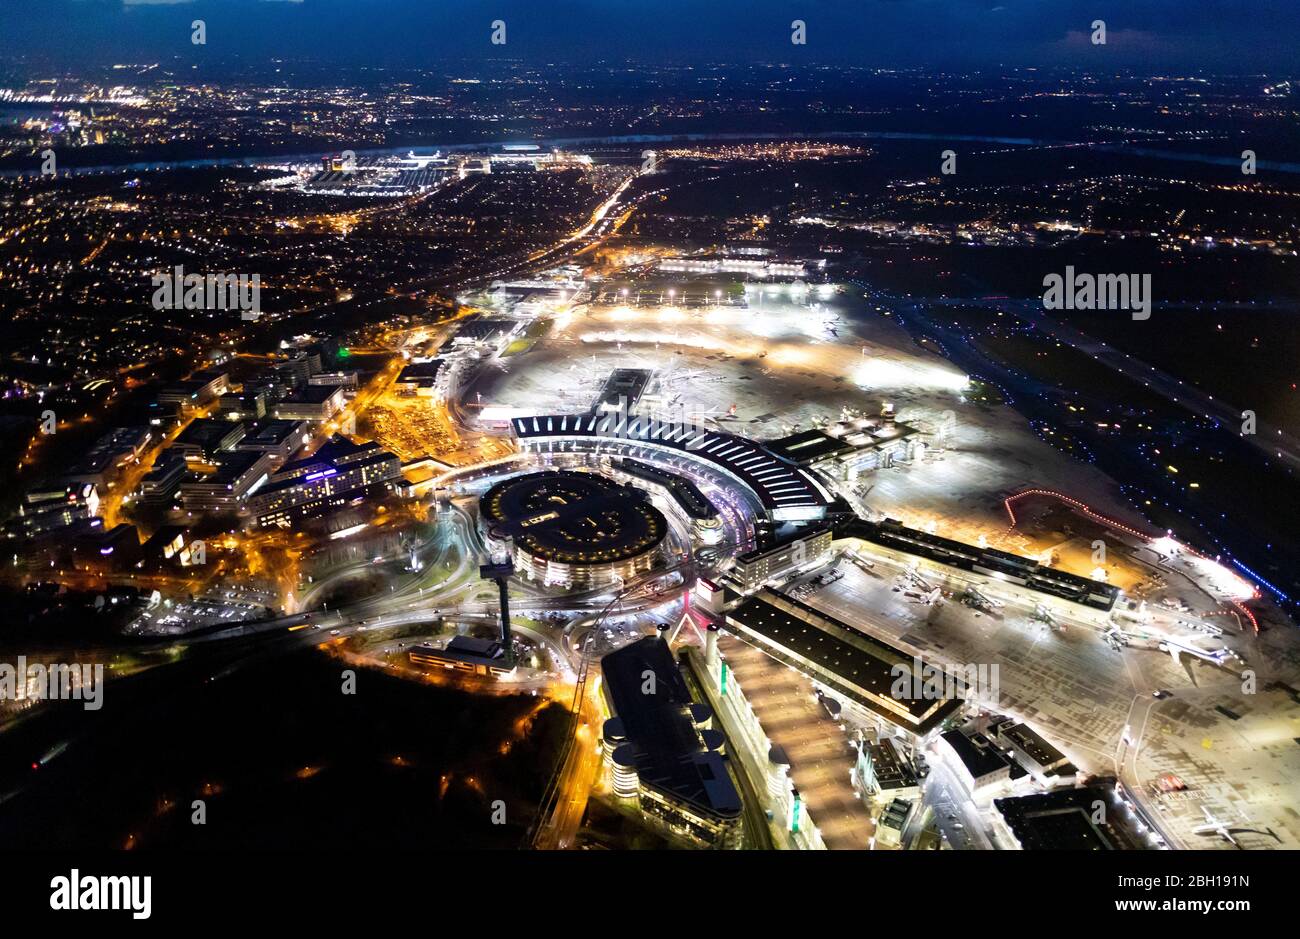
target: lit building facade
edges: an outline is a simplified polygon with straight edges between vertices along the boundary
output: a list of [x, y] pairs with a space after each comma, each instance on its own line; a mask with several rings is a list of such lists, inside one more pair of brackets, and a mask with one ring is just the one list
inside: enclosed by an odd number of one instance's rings
[[833, 533], [831, 528], [824, 526], [801, 532], [772, 546], [754, 550], [737, 556], [734, 565], [727, 573], [727, 577], [745, 592], [756, 590], [767, 582], [781, 578], [804, 566], [815, 566], [828, 556], [831, 550]]
[[265, 485], [250, 499], [249, 506], [259, 526], [287, 526], [295, 520], [324, 513], [374, 493], [392, 490], [401, 479], [401, 464], [397, 457], [375, 443], [355, 444], [343, 437], [334, 436], [312, 456], [289, 463], [273, 474]]

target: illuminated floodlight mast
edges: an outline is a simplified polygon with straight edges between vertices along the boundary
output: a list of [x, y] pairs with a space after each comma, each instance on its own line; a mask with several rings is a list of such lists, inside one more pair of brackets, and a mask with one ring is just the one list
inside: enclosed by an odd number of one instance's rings
[[1151, 548], [1159, 554], [1169, 557], [1177, 557], [1181, 552], [1181, 545], [1169, 533], [1165, 535], [1155, 539], [1151, 543]]
[[1257, 591], [1251, 582], [1232, 571], [1217, 558], [1206, 557], [1176, 540], [1169, 531], [1163, 536], [1151, 540], [1150, 546], [1157, 554], [1172, 559], [1179, 559], [1203, 577], [1208, 579], [1214, 591], [1232, 600], [1243, 601], [1256, 597]]

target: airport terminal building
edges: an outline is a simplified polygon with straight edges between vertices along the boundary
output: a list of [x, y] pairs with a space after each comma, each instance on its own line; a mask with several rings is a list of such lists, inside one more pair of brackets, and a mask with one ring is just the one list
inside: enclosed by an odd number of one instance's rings
[[864, 710], [884, 726], [915, 740], [924, 739], [963, 710], [964, 699], [939, 693], [899, 694], [899, 667], [914, 677], [908, 681], [908, 690], [925, 687], [921, 677], [915, 674], [914, 656], [796, 600], [769, 589], [763, 589], [724, 614], [724, 626], [739, 637], [754, 644], [779, 661], [792, 666]]

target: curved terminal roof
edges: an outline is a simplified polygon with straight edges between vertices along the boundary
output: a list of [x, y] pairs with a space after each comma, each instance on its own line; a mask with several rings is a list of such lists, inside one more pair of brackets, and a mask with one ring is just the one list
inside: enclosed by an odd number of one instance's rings
[[605, 564], [633, 558], [656, 548], [668, 533], [667, 519], [636, 489], [623, 486], [605, 476], [571, 471], [545, 471], [509, 478], [493, 486], [480, 499], [480, 512], [496, 536], [513, 538], [515, 546], [540, 559], [569, 564]]
[[597, 412], [574, 415], [557, 415], [518, 417], [512, 420], [513, 431], [518, 439], [605, 439], [668, 449], [708, 463], [737, 479], [754, 492], [766, 509], [778, 516], [809, 518], [822, 517], [833, 498], [812, 475], [797, 465], [776, 455], [760, 444], [746, 438], [685, 423], [675, 423], [617, 413], [605, 414]]

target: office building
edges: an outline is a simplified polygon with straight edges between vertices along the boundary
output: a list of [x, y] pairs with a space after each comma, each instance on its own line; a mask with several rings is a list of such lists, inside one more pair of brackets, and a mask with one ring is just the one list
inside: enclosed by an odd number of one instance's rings
[[19, 505], [14, 527], [24, 535], [35, 536], [65, 528], [97, 516], [100, 501], [97, 488], [93, 483], [64, 481], [53, 485], [30, 491]]
[[168, 450], [160, 454], [150, 471], [142, 478], [137, 491], [137, 499], [144, 504], [159, 505], [171, 505], [187, 472], [187, 463], [182, 455]]
[[231, 450], [246, 435], [246, 426], [241, 422], [208, 418], [193, 420], [177, 437], [166, 450], [179, 455], [191, 462], [216, 463], [221, 452]]
[[885, 738], [876, 742], [864, 742], [860, 745], [856, 769], [861, 784], [866, 792], [879, 799], [891, 801], [895, 798], [913, 799], [919, 796], [920, 790], [916, 774], [909, 760], [904, 757], [893, 739]]
[[180, 490], [181, 506], [188, 511], [233, 512], [242, 507], [246, 498], [264, 481], [274, 462], [272, 455], [257, 451], [230, 451], [221, 454], [216, 472], [195, 476], [181, 483]]
[[65, 477], [72, 481], [95, 484], [98, 489], [103, 490], [119, 469], [139, 459], [153, 439], [153, 431], [147, 426], [118, 428], [103, 436], [71, 466]]
[[416, 665], [484, 676], [498, 677], [512, 674], [515, 670], [515, 664], [507, 659], [502, 644], [494, 639], [483, 639], [464, 636], [455, 636], [442, 649], [425, 643], [414, 646], [409, 650], [409, 661]]
[[311, 441], [310, 425], [304, 420], [287, 420], [267, 419], [248, 426], [246, 435], [232, 448], [237, 451], [254, 451], [268, 453], [273, 457], [276, 465], [282, 464], [295, 452]]
[[287, 464], [274, 473], [250, 501], [249, 508], [261, 526], [277, 525], [286, 527], [296, 520], [325, 513], [370, 496], [392, 492], [401, 481], [401, 464], [397, 457], [373, 442], [358, 444], [336, 435], [311, 456]]
[[726, 572], [726, 576], [744, 592], [752, 592], [767, 583], [776, 581], [789, 575], [799, 568], [814, 567], [830, 554], [833, 534], [829, 526], [821, 526], [796, 530], [776, 540], [773, 544], [738, 555], [732, 567]]
[[721, 754], [723, 735], [712, 727], [713, 711], [707, 704], [694, 702], [668, 645], [659, 637], [646, 637], [601, 658], [602, 690], [610, 715], [601, 733], [605, 761], [611, 772], [616, 796], [635, 801], [643, 813], [673, 834], [710, 848], [739, 848], [742, 834], [740, 797]]
[[342, 386], [330, 385], [309, 385], [293, 392], [274, 405], [273, 413], [276, 418], [282, 420], [302, 420], [320, 423], [328, 420], [341, 410], [345, 401], [345, 390]]
[[171, 404], [190, 408], [201, 407], [226, 393], [229, 387], [229, 376], [225, 371], [218, 369], [209, 369], [194, 373], [190, 378], [170, 386], [159, 393], [157, 400], [160, 404]]
[[1011, 778], [1011, 763], [986, 736], [977, 732], [969, 734], [956, 729], [940, 734], [939, 750], [968, 796], [977, 800], [985, 797]]
[[255, 420], [263, 418], [266, 414], [268, 405], [267, 391], [261, 389], [245, 389], [237, 393], [227, 393], [219, 398], [217, 412], [220, 417], [230, 420]]

